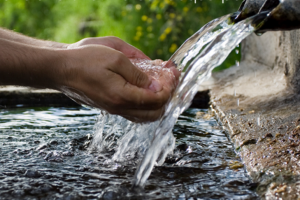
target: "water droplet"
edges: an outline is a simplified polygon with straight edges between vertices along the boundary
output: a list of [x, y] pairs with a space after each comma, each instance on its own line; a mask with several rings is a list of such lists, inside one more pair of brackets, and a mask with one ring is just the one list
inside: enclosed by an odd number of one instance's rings
[[237, 99], [237, 105], [239, 108], [239, 99]]
[[234, 96], [236, 96], [236, 90], [234, 88]]
[[238, 61], [236, 61], [236, 66], [240, 66], [240, 62]]
[[260, 126], [260, 117], [258, 117], [257, 120], [257, 125]]
[[239, 54], [239, 50], [237, 48], [235, 51], [236, 54]]

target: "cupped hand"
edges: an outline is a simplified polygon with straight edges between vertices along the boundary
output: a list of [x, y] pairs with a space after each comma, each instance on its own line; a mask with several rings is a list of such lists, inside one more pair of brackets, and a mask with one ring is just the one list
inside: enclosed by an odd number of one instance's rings
[[67, 49], [72, 49], [88, 45], [101, 45], [106, 46], [121, 52], [126, 56], [129, 58], [135, 58], [150, 59], [149, 57], [145, 55], [142, 51], [136, 48], [120, 39], [120, 38], [112, 36], [108, 36], [106, 37], [98, 37], [86, 38], [77, 42], [73, 44], [68, 45]]
[[65, 59], [61, 81], [55, 87], [74, 100], [79, 103], [106, 110], [110, 113], [120, 115], [132, 121], [141, 122], [153, 121], [158, 119], [164, 112], [164, 106], [172, 94], [176, 86], [176, 79], [172, 70], [161, 70], [157, 76], [147, 75], [150, 72], [145, 72], [131, 63], [128, 57], [134, 58], [139, 57], [147, 60], [148, 58], [134, 48], [130, 49], [122, 47], [121, 41], [121, 47], [115, 46], [115, 48], [107, 47], [114, 44], [114, 38], [112, 42], [108, 42], [106, 46], [100, 45], [89, 45], [87, 44], [62, 51], [63, 56]]

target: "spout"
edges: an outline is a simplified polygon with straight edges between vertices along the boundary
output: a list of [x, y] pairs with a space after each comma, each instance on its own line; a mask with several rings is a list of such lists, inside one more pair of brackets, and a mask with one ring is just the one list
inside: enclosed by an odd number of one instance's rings
[[265, 13], [267, 17], [266, 18], [263, 23], [259, 25], [257, 32], [260, 33], [268, 31], [285, 30], [290, 30], [300, 28], [300, 0], [244, 0], [241, 5], [238, 11], [231, 16], [231, 20], [235, 23], [254, 15], [262, 13]]
[[270, 8], [270, 9], [274, 8], [279, 4], [279, 0], [257, 0], [244, 0], [239, 8], [237, 12], [232, 15], [231, 20], [234, 22], [238, 22], [254, 15], [258, 14], [260, 11], [265, 5], [267, 1], [267, 3], [266, 7]]
[[267, 18], [265, 23], [260, 27], [259, 31], [266, 31], [287, 30], [291, 30], [300, 28], [300, 0], [281, 0], [281, 1], [278, 6], [277, 6], [273, 9], [272, 9]]

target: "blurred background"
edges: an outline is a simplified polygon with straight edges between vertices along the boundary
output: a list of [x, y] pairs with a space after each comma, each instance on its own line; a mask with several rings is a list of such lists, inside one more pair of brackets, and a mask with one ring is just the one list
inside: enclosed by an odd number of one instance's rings
[[[176, 0], [70, 0], [0, 0], [0, 26], [22, 33], [26, 35], [42, 39], [66, 43], [73, 43], [85, 37], [117, 36], [140, 49], [153, 59], [158, 59], [167, 60], [185, 40], [197, 31], [204, 25], [211, 20], [229, 13], [235, 12], [243, 0], [195, 0]], [[240, 60], [239, 48], [237, 48], [217, 70], [225, 69], [233, 65]]]

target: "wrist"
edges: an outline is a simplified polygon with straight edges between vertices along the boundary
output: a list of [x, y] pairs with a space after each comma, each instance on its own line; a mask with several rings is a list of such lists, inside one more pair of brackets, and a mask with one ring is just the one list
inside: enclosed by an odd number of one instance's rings
[[20, 68], [16, 74], [16, 77], [20, 77], [16, 84], [19, 85], [41, 88], [58, 89], [58, 85], [62, 82], [61, 74], [60, 76], [63, 67], [64, 59], [61, 55], [59, 50], [49, 48], [29, 47], [27, 55], [23, 55], [19, 57], [16, 69]]
[[78, 51], [75, 49], [61, 49], [55, 48], [57, 49], [50, 49], [50, 51], [52, 55], [48, 54], [52, 57], [50, 59], [54, 61], [55, 62], [52, 62], [51, 66], [44, 69], [45, 73], [49, 73], [49, 78], [51, 85], [48, 86], [49, 88], [54, 89], [61, 91], [63, 91], [63, 88], [68, 87], [73, 84], [77, 81], [76, 74], [78, 74], [78, 71], [76, 67], [79, 61], [78, 61], [76, 56], [74, 57], [73, 53]]
[[36, 75], [36, 76], [41, 77], [43, 78], [37, 81], [42, 87], [59, 90], [61, 86], [66, 84], [67, 78], [66, 73], [67, 69], [67, 60], [65, 52], [66, 50], [62, 49], [54, 48], [56, 49], [47, 48], [42, 50], [43, 55], [41, 59], [42, 64], [40, 66], [39, 70]]
[[42, 41], [45, 43], [39, 46], [43, 47], [50, 48], [67, 49], [70, 44], [56, 42], [50, 41]]

